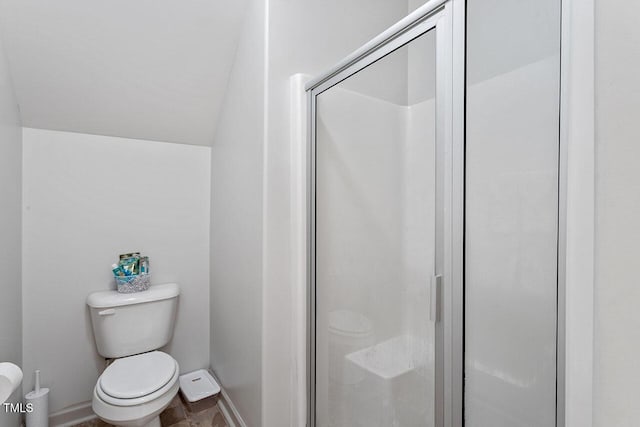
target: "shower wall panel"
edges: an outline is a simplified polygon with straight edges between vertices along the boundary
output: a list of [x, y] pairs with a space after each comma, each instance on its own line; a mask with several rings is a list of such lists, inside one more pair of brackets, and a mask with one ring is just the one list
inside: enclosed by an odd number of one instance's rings
[[559, 124], [559, 2], [519, 2], [497, 1], [481, 6], [471, 2], [468, 11], [468, 65], [466, 155], [465, 306], [465, 418], [467, 426], [555, 426], [556, 397], [557, 279]]

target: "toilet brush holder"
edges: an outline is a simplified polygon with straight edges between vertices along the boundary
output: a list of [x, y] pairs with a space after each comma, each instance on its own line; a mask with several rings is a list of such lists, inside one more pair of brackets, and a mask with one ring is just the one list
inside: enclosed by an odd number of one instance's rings
[[25, 395], [25, 401], [27, 408], [25, 419], [26, 423], [26, 427], [48, 427], [48, 406], [49, 388], [40, 388], [40, 370], [35, 370], [35, 389]]

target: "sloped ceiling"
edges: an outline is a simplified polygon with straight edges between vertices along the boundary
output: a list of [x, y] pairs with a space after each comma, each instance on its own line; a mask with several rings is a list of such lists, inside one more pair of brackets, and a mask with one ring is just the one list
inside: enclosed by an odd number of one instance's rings
[[30, 127], [202, 145], [211, 144], [246, 7], [246, 0], [2, 0], [3, 37], [24, 127]]

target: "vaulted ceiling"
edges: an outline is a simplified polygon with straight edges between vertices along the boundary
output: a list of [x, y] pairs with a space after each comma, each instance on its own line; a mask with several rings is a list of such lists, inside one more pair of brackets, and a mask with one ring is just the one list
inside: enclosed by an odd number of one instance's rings
[[212, 141], [245, 11], [248, 0], [3, 0], [2, 7], [3, 40], [10, 67], [24, 126], [31, 127], [201, 145], [209, 145]]

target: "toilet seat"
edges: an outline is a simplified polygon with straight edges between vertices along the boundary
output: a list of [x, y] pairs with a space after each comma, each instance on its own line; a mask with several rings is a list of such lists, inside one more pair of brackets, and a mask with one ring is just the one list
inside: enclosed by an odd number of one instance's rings
[[108, 367], [100, 377], [96, 385], [96, 392], [99, 398], [106, 403], [118, 406], [133, 406], [152, 401], [164, 394], [175, 385], [179, 375], [178, 364], [172, 357], [165, 353], [158, 351], [149, 352], [116, 360]]
[[178, 392], [180, 383], [176, 380], [170, 388], [162, 395], [153, 394], [154, 398], [147, 402], [130, 406], [120, 406], [103, 401], [97, 394], [98, 387], [94, 387], [92, 403], [92, 409], [96, 415], [106, 422], [112, 425], [126, 427], [136, 427], [147, 426], [151, 423], [158, 427], [160, 423], [158, 417], [161, 412], [168, 407]]

